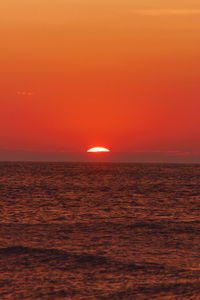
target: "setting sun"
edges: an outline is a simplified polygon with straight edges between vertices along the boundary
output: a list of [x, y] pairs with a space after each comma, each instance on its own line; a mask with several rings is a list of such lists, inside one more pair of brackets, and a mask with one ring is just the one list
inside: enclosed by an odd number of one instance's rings
[[110, 152], [110, 150], [106, 148], [102, 147], [96, 147], [92, 148], [86, 151], [89, 152]]

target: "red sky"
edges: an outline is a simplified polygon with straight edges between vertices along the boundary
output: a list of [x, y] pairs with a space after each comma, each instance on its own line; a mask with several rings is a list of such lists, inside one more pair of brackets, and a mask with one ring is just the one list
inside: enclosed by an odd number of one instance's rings
[[13, 151], [13, 159], [17, 150], [29, 151], [52, 152], [85, 151], [92, 146], [106, 146], [117, 152], [149, 152], [153, 153], [175, 151], [181, 155], [191, 156], [200, 153], [200, 11], [199, 1], [159, 0], [55, 0], [42, 1], [36, 0], [2, 0], [0, 4], [0, 34], [1, 38], [0, 61], [0, 151]]

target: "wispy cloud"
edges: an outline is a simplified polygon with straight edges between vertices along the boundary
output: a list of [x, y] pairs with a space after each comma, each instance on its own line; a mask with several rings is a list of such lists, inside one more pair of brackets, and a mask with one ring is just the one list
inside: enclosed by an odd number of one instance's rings
[[172, 16], [170, 15], [179, 16], [185, 16], [196, 15], [200, 15], [200, 9], [140, 9], [138, 10], [133, 10], [133, 13], [148, 16]]
[[150, 151], [140, 150], [133, 153], [141, 153], [162, 154], [166, 154], [172, 156], [189, 156], [198, 155], [199, 157], [200, 153], [200, 152], [196, 151], [189, 151], [173, 150], [154, 150]]
[[17, 94], [19, 96], [31, 96], [35, 94], [31, 91], [18, 91]]

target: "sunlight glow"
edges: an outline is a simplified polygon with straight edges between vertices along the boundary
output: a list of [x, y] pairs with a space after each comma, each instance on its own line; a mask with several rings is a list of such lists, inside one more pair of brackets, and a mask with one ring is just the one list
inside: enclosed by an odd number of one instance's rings
[[86, 151], [89, 152], [110, 152], [110, 150], [106, 148], [102, 147], [96, 147], [92, 148]]

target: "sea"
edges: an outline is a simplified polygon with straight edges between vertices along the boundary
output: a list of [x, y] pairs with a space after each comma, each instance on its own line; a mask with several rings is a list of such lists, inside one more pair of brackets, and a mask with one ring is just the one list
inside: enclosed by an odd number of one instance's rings
[[29, 299], [120, 300], [149, 299], [200, 299], [200, 165], [168, 164], [94, 163], [66, 163], [0, 162], [0, 299], [18, 300]]

